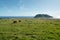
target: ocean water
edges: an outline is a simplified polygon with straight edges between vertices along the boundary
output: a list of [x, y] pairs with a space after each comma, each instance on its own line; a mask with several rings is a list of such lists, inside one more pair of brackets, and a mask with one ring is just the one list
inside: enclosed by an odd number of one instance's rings
[[2, 18], [33, 18], [33, 16], [0, 16], [0, 20]]

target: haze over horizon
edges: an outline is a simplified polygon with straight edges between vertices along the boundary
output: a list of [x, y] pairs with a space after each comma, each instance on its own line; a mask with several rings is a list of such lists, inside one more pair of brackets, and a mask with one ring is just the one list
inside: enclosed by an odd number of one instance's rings
[[47, 14], [52, 16], [56, 18], [60, 18], [60, 0], [0, 0], [0, 16], [35, 16], [37, 14]]

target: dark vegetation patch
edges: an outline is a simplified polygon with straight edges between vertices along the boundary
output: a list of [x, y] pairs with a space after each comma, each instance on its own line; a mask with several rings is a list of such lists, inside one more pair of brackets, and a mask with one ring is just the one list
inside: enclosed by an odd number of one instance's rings
[[31, 35], [35, 35], [33, 34], [24, 34], [28, 36]]
[[60, 37], [60, 33], [56, 33], [59, 37]]
[[48, 39], [52, 40], [56, 39], [55, 38], [51, 36], [46, 38], [48, 38]]
[[54, 34], [54, 32], [50, 32], [50, 34]]
[[58, 24], [53, 24], [56, 25], [60, 25]]

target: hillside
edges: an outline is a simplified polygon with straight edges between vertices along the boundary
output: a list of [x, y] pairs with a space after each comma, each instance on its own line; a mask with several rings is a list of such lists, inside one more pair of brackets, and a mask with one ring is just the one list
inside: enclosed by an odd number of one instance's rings
[[33, 18], [54, 18], [52, 16], [45, 14], [38, 14]]
[[16, 18], [18, 19], [0, 19], [0, 40], [60, 40], [60, 20], [55, 19], [57, 20], [51, 19], [44, 19], [30, 18], [25, 18], [27, 19], [21, 18], [22, 19], [18, 18], [20, 19]]

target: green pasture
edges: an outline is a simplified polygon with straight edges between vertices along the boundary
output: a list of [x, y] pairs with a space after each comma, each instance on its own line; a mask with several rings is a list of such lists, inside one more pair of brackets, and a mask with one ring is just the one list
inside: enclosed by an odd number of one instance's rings
[[[13, 19], [15, 18], [11, 18], [9, 19], [0, 19], [0, 40], [60, 40], [60, 20], [58, 19], [46, 19], [32, 18], [17, 18]], [[16, 23], [12, 23], [15, 21], [17, 21]], [[19, 21], [20, 19], [21, 21], [20, 23]]]

